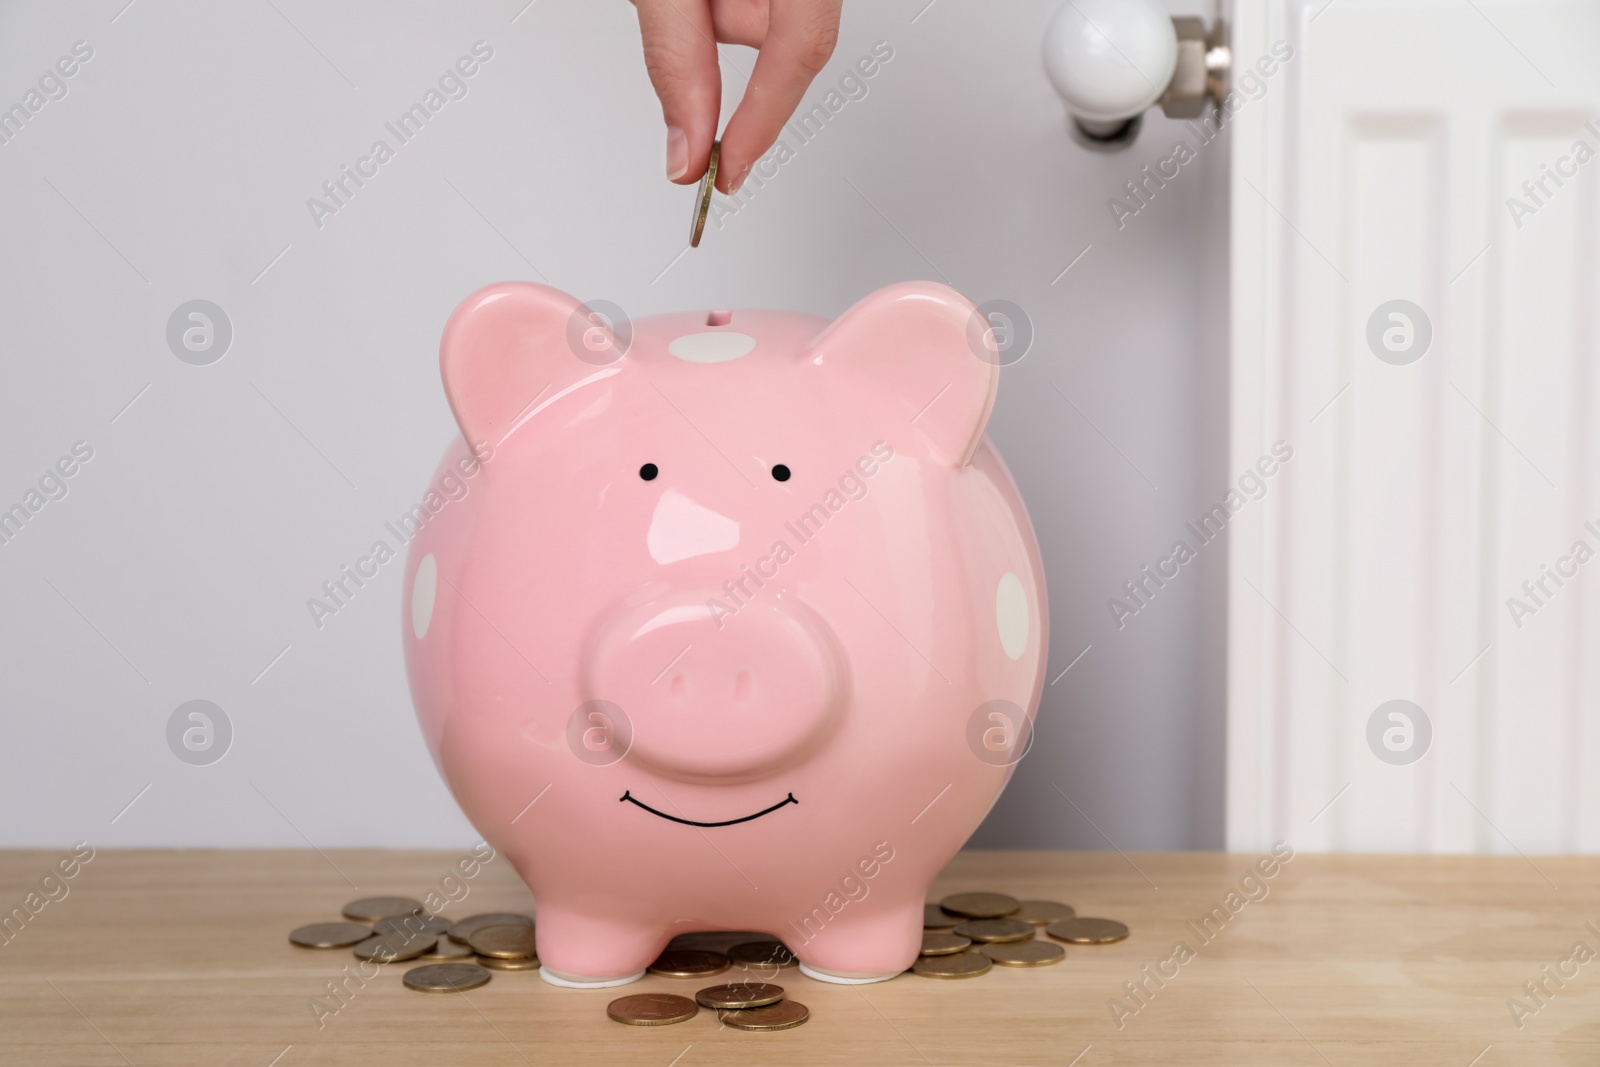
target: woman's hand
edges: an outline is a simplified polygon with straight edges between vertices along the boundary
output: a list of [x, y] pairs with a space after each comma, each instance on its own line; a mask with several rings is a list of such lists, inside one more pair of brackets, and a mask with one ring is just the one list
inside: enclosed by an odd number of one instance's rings
[[727, 195], [736, 191], [754, 163], [772, 146], [811, 82], [829, 59], [837, 41], [842, 0], [634, 0], [639, 18], [648, 72], [661, 103], [667, 128], [666, 168], [669, 179], [682, 185], [697, 182], [705, 174], [720, 115], [721, 83], [716, 42], [743, 44], [759, 50], [747, 88], [722, 137], [716, 187]]

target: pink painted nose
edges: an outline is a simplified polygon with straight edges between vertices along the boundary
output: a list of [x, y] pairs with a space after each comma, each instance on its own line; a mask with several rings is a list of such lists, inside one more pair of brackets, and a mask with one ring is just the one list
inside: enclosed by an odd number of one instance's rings
[[587, 699], [605, 699], [620, 707], [631, 724], [632, 742], [626, 758], [657, 773], [682, 780], [751, 780], [770, 775], [798, 762], [819, 746], [840, 716], [847, 684], [841, 655], [827, 627], [808, 609], [791, 598], [747, 603], [735, 613], [715, 617], [708, 601], [717, 594], [707, 589], [681, 589], [642, 603], [624, 605], [597, 630], [584, 655], [583, 676]]

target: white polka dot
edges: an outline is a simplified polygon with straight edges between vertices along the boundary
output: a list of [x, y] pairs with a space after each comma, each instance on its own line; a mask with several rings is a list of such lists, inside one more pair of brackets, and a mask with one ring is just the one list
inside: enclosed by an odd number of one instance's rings
[[1026, 648], [1029, 635], [1029, 608], [1027, 595], [1021, 582], [1014, 574], [1008, 572], [1000, 579], [996, 594], [996, 621], [1001, 644], [1008, 657], [1014, 660], [1020, 658]]
[[424, 638], [429, 628], [436, 598], [437, 580], [437, 563], [431, 553], [424, 556], [415, 573], [411, 604], [411, 618], [414, 635], [419, 640]]
[[752, 336], [738, 332], [718, 331], [691, 334], [678, 337], [668, 345], [668, 353], [686, 361], [700, 363], [718, 363], [730, 361], [741, 357], [752, 351], [756, 343]]

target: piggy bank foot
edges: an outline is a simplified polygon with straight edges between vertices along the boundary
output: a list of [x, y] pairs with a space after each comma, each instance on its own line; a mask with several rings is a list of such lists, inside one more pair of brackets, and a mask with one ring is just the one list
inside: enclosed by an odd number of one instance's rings
[[569, 988], [604, 988], [628, 984], [640, 980], [647, 973], [644, 969], [634, 974], [618, 978], [604, 979], [588, 979], [577, 976], [565, 975], [554, 971], [546, 965], [541, 965], [539, 974], [546, 983]]
[[802, 973], [814, 979], [835, 984], [852, 985], [861, 985], [887, 981], [899, 975], [902, 971], [894, 971], [886, 973], [866, 975], [846, 975], [825, 971], [802, 963], [798, 966]]
[[857, 985], [886, 981], [904, 972], [916, 959], [921, 946], [923, 907], [921, 897], [862, 915], [846, 910], [819, 927], [811, 920], [806, 920], [804, 940], [785, 939], [799, 960], [801, 972], [817, 980], [838, 984]]
[[576, 988], [602, 988], [626, 984], [639, 980], [658, 953], [663, 934], [658, 925], [635, 924], [615, 917], [600, 917], [569, 910], [541, 901], [537, 921], [537, 940], [541, 977], [550, 984]]

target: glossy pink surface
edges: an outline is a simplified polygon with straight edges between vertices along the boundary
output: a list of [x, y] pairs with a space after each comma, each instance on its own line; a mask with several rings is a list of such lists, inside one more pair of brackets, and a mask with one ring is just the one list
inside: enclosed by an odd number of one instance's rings
[[[968, 300], [935, 283], [899, 284], [869, 296], [836, 321], [774, 311], [734, 311], [726, 325], [709, 326], [707, 310], [637, 321], [625, 353], [606, 325], [585, 321], [575, 300], [546, 286], [506, 282], [468, 296], [448, 322], [440, 353], [447, 394], [464, 435], [447, 454], [406, 565], [403, 640], [418, 718], [438, 766], [473, 825], [517, 868], [536, 895], [540, 956], [549, 972], [588, 981], [639, 973], [674, 935], [707, 928], [763, 930], [785, 941], [812, 970], [847, 976], [891, 976], [916, 958], [927, 884], [988, 813], [1020, 755], [1041, 690], [1047, 634], [1043, 573], [1029, 520], [1006, 468], [983, 434], [999, 378]], [[994, 700], [1017, 706], [1014, 722], [995, 712]]]

